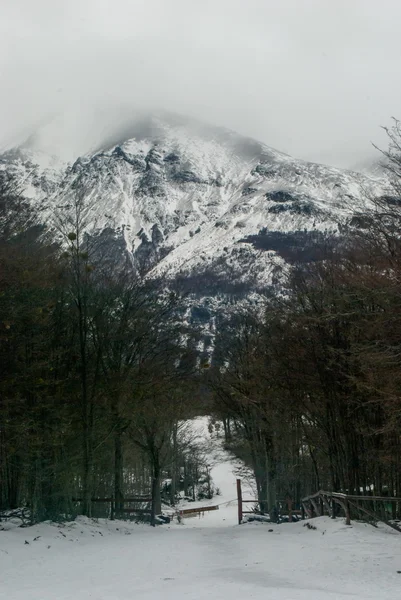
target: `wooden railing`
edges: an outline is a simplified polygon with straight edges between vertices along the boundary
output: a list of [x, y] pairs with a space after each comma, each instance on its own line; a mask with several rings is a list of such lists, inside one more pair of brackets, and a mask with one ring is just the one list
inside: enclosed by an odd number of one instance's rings
[[219, 510], [219, 505], [214, 505], [212, 506], [208, 506], [192, 507], [184, 509], [178, 509], [175, 513], [175, 515], [180, 516], [189, 516], [197, 514], [200, 516], [207, 512], [218, 510]]
[[[99, 498], [92, 498], [91, 503], [103, 503], [109, 505], [109, 514], [111, 519], [113, 519], [124, 514], [138, 515], [151, 515], [151, 504], [152, 500], [150, 497], [142, 496], [137, 496], [126, 498], [116, 501], [113, 497]], [[73, 502], [82, 502], [83, 498], [73, 498]], [[135, 504], [140, 506], [131, 506], [125, 507], [124, 504]], [[147, 508], [143, 508], [143, 504], [147, 504]]]
[[[401, 497], [351, 495], [340, 493], [320, 490], [314, 494], [306, 497], [302, 499], [302, 507], [309, 518], [326, 514], [334, 518], [339, 515], [339, 511], [338, 506], [343, 512], [348, 526], [351, 522], [351, 517], [357, 517], [364, 520], [377, 521], [383, 522], [397, 531], [401, 532], [401, 526], [394, 521], [401, 516]], [[391, 506], [391, 518], [388, 513], [389, 505]]]
[[[99, 503], [110, 504], [109, 513], [111, 520], [127, 514], [135, 516], [147, 515], [152, 516], [151, 504], [152, 500], [150, 497], [142, 496], [135, 496], [137, 497], [124, 498], [117, 503], [113, 497], [97, 498], [92, 498], [91, 503]], [[219, 510], [219, 505], [215, 505], [211, 506], [190, 507], [185, 509], [179, 509], [172, 513], [171, 517], [177, 516], [182, 517], [197, 514], [200, 516], [207, 512]], [[82, 502], [83, 498], [73, 498], [73, 502]], [[135, 504], [138, 506], [123, 506], [127, 504]], [[146, 504], [147, 508], [143, 508], [144, 504]]]

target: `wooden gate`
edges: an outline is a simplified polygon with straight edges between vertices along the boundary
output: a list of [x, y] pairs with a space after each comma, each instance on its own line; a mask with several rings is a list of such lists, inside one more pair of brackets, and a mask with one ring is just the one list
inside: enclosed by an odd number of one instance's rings
[[[249, 499], [243, 500], [242, 494], [241, 479], [236, 479], [237, 487], [237, 491], [238, 513], [238, 524], [242, 524], [244, 514], [255, 514], [255, 510], [244, 510], [243, 505], [249, 503], [260, 505], [261, 502], [267, 505], [267, 501], [261, 501], [254, 499]], [[293, 515], [301, 515], [301, 511], [293, 509], [292, 499], [287, 498], [286, 502], [288, 510], [288, 519], [291, 523]], [[280, 511], [280, 515], [287, 514]], [[282, 504], [280, 501], [280, 505]], [[279, 516], [279, 514], [276, 515]]]

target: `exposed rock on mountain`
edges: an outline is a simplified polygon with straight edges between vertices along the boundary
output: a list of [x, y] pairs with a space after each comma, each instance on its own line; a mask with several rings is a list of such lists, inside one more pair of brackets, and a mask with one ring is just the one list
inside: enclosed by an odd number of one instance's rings
[[[384, 179], [294, 159], [263, 144], [228, 131], [172, 115], [161, 114], [141, 118], [93, 151], [68, 164], [35, 148], [35, 136], [30, 136], [29, 145], [9, 150], [0, 156], [0, 167], [12, 175], [38, 211], [38, 219], [51, 225], [55, 213], [71, 211], [74, 197], [82, 197], [87, 209], [88, 231], [114, 239], [120, 253], [123, 247], [135, 262], [147, 262], [156, 273], [166, 272], [172, 276], [211, 271], [224, 273], [233, 281], [269, 281], [274, 269], [274, 257], [279, 257], [281, 245], [300, 248], [300, 232], [336, 231], [347, 222], [355, 225], [354, 213], [361, 214], [370, 194], [384, 193]], [[295, 245], [289, 242], [291, 237], [295, 239]]]

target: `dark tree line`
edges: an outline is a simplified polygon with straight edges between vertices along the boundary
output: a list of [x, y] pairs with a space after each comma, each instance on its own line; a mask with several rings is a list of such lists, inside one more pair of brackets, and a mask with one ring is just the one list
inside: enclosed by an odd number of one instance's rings
[[58, 244], [42, 227], [33, 227], [29, 207], [6, 185], [1, 191], [0, 234], [0, 509], [9, 510], [24, 506], [29, 508], [32, 521], [54, 518], [67, 518], [79, 513], [92, 516], [94, 508], [92, 497], [115, 497], [117, 510], [121, 509], [124, 497], [139, 493], [147, 495], [152, 491], [153, 510], [160, 513], [162, 480], [169, 475], [178, 480], [183, 469], [193, 461], [186, 450], [191, 441], [180, 435], [180, 421], [194, 416], [194, 402], [191, 390], [196, 364], [187, 329], [181, 324], [182, 300], [179, 294], [169, 291], [162, 281], [152, 281], [137, 277], [124, 266], [110, 269], [110, 263], [102, 252], [101, 240], [85, 235], [87, 209], [78, 198], [69, 213], [58, 217]]
[[364, 214], [363, 229], [353, 230], [343, 237], [341, 245], [333, 244], [320, 260], [293, 265], [281, 290], [267, 301], [263, 312], [237, 314], [220, 328], [213, 365], [208, 376], [214, 393], [216, 414], [225, 420], [227, 443], [253, 467], [261, 503], [271, 508], [289, 498], [298, 503], [301, 497], [321, 489], [361, 494], [401, 496], [401, 167], [400, 126], [397, 121], [389, 132], [391, 145], [384, 155], [386, 169], [390, 172], [392, 185], [389, 195], [371, 199], [371, 209]]

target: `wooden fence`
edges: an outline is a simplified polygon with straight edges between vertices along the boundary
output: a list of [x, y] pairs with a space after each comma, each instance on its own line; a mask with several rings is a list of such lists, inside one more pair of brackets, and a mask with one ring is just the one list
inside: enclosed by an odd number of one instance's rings
[[205, 512], [216, 511], [214, 510], [219, 510], [219, 505], [214, 505], [212, 506], [203, 506], [191, 508], [183, 509], [178, 509], [175, 514], [176, 515], [181, 517], [184, 516], [191, 516], [196, 515], [203, 516]]
[[[260, 505], [261, 501], [254, 499], [243, 499], [242, 492], [241, 479], [236, 479], [237, 487], [237, 492], [238, 514], [238, 524], [242, 524], [244, 514], [259, 514], [254, 510], [244, 510], [244, 504], [250, 503], [256, 505]], [[292, 501], [289, 497], [285, 503], [279, 503], [287, 505], [287, 510], [284, 514], [281, 510], [280, 515], [286, 514], [290, 523], [292, 520], [292, 516], [300, 513], [300, 511], [294, 510]], [[263, 502], [267, 505], [267, 501]], [[277, 518], [279, 515], [277, 510], [277, 512]]]
[[[151, 504], [152, 500], [150, 497], [142, 496], [134, 496], [136, 497], [125, 498], [121, 500], [117, 501], [112, 497], [100, 498], [92, 498], [91, 503], [101, 503], [109, 505], [108, 513], [112, 520], [125, 515], [135, 515], [140, 516], [147, 515], [152, 516], [152, 511]], [[73, 502], [82, 502], [83, 498], [73, 498]], [[128, 504], [132, 506], [124, 506]], [[142, 507], [146, 504], [146, 508]]]
[[[154, 522], [156, 515], [152, 515], [152, 509], [151, 505], [152, 501], [151, 497], [141, 496], [135, 496], [137, 497], [125, 498], [117, 502], [114, 498], [110, 497], [102, 498], [92, 498], [91, 503], [102, 503], [108, 505], [108, 514], [112, 520], [126, 515], [141, 516], [148, 515], [152, 523]], [[188, 516], [197, 515], [202, 516], [207, 512], [219, 510], [219, 505], [209, 506], [191, 507], [184, 509], [179, 509], [172, 513], [172, 519], [175, 516]], [[82, 502], [83, 498], [73, 498], [73, 502]], [[147, 504], [146, 508], [142, 507]], [[128, 504], [132, 506], [124, 506]]]
[[302, 499], [302, 504], [303, 510], [309, 518], [326, 514], [334, 518], [342, 511], [346, 520], [346, 524], [350, 525], [352, 518], [358, 518], [362, 520], [377, 521], [383, 522], [397, 531], [401, 532], [401, 524], [396, 522], [401, 516], [401, 497], [351, 495], [340, 493], [320, 490], [314, 494], [306, 497]]

